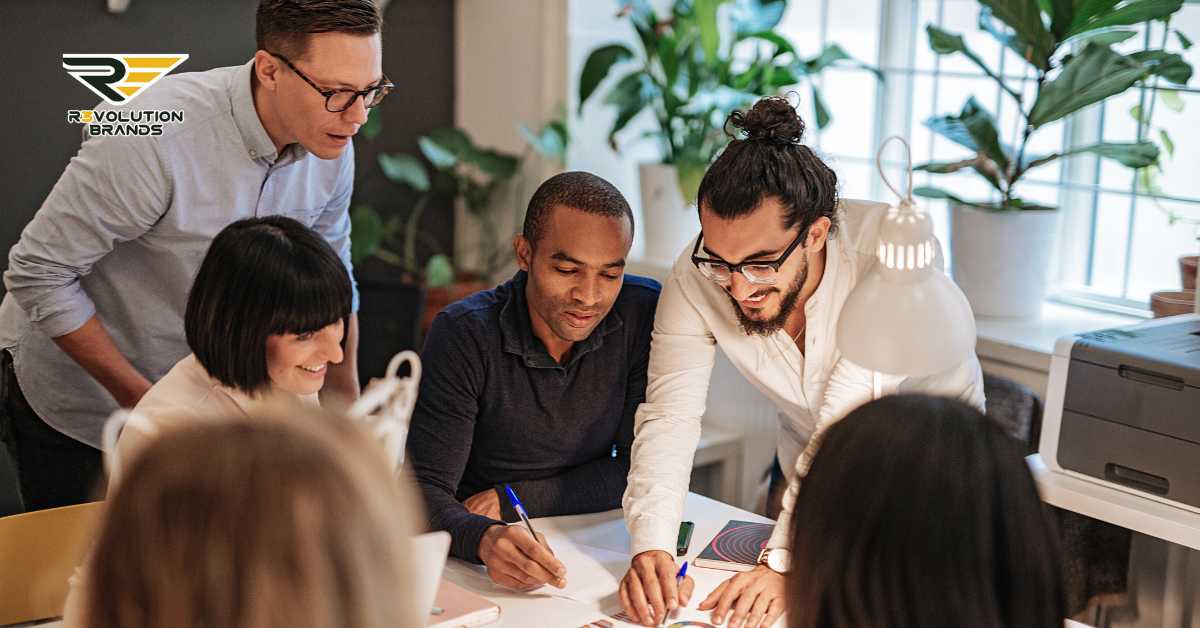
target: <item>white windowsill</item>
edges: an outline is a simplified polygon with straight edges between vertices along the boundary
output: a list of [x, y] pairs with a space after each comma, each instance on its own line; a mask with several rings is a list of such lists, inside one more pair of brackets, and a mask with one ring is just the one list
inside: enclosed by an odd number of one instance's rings
[[1040, 316], [1022, 319], [976, 317], [977, 335], [976, 353], [982, 359], [1043, 373], [1049, 373], [1051, 356], [1057, 339], [1066, 335], [1135, 324], [1146, 319], [1104, 312], [1048, 301], [1043, 304]]

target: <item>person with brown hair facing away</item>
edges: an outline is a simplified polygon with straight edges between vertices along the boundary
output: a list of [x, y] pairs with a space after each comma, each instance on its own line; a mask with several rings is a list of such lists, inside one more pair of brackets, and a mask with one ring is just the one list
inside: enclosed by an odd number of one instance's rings
[[1061, 628], [1067, 613], [1057, 535], [1016, 441], [974, 408], [955, 400], [919, 395], [896, 395], [857, 408], [829, 429], [798, 496], [792, 525], [791, 548], [794, 564], [787, 576], [786, 601], [789, 628], [1017, 628]]
[[181, 425], [164, 432], [129, 462], [126, 473], [109, 498], [86, 570], [87, 589], [78, 608], [68, 607], [64, 624], [84, 628], [388, 628], [425, 625], [408, 592], [415, 578], [408, 547], [415, 522], [424, 518], [409, 486], [393, 477], [381, 448], [349, 420], [290, 403], [242, 416]]

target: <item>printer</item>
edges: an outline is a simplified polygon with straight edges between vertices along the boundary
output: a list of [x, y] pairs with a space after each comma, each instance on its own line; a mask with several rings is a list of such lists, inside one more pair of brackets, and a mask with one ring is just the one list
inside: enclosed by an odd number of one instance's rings
[[1039, 452], [1048, 469], [1142, 496], [1200, 514], [1200, 315], [1193, 314], [1154, 320], [1132, 326], [1102, 330], [1059, 338], [1053, 354]]

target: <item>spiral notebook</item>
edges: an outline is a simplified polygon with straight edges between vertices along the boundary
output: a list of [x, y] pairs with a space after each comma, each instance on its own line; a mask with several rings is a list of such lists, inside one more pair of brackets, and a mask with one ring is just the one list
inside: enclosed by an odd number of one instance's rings
[[694, 566], [700, 567], [733, 571], [750, 571], [757, 565], [760, 553], [765, 548], [774, 528], [773, 524], [731, 520], [712, 540], [697, 557], [693, 562]]

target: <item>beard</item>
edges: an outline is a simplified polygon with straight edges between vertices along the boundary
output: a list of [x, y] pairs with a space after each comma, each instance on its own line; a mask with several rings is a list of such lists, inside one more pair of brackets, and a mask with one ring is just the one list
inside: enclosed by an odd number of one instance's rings
[[[748, 317], [735, 298], [727, 293], [730, 299], [741, 328], [748, 335], [770, 336], [783, 327], [787, 319], [796, 307], [801, 291], [808, 275], [808, 268], [807, 264], [788, 287], [787, 292], [783, 293], [778, 313], [769, 319], [761, 320]], [[767, 292], [781, 292], [778, 288], [771, 287]]]

